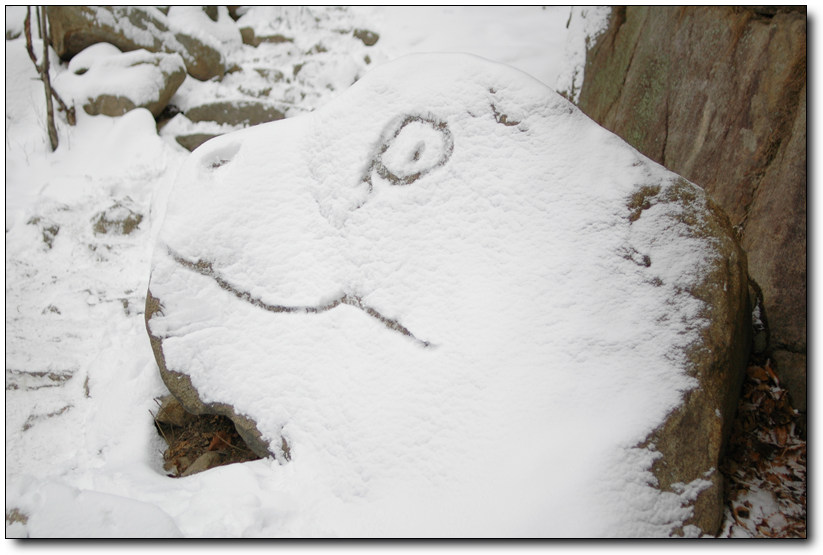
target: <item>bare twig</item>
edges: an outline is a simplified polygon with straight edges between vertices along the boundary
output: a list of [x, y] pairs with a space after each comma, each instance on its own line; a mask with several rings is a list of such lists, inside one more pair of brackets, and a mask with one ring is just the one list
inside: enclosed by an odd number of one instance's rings
[[[51, 92], [54, 99], [60, 106], [59, 110], [65, 112], [67, 121], [70, 126], [74, 126], [76, 122], [75, 106], [68, 107], [53, 87], [50, 87]], [[45, 43], [51, 45], [50, 35], [49, 35], [47, 26], [49, 22], [46, 14], [45, 7], [41, 7], [43, 14], [42, 20], [43, 22], [43, 39]]]
[[76, 117], [74, 107], [69, 108], [51, 85], [49, 73], [48, 36], [48, 22], [44, 5], [37, 10], [38, 34], [42, 37], [43, 45], [43, 58], [42, 63], [38, 63], [33, 47], [31, 32], [31, 7], [27, 5], [27, 11], [24, 23], [24, 30], [26, 41], [26, 49], [29, 56], [44, 85], [46, 97], [47, 119], [47, 128], [52, 150], [56, 150], [58, 143], [58, 138], [54, 118], [54, 113], [52, 99], [56, 100], [60, 110], [66, 114], [67, 122], [72, 126], [76, 124]]
[[59, 105], [58, 110], [64, 112], [66, 115], [67, 122], [73, 127], [76, 123], [75, 106], [68, 107], [58, 94], [52, 86], [51, 91], [52, 95]]
[[34, 64], [39, 74], [40, 72], [40, 68], [33, 50], [31, 32], [31, 15], [30, 8], [31, 7], [27, 6], [27, 11], [26, 16], [24, 20], [24, 32], [26, 40], [26, 47], [28, 54], [30, 58]]
[[39, 10], [36, 10], [37, 22], [38, 38], [43, 39], [44, 37], [42, 32], [41, 19], [41, 18]]
[[54, 121], [54, 114], [52, 98], [52, 89], [49, 74], [49, 61], [48, 42], [46, 39], [46, 19], [45, 6], [41, 6], [40, 11], [41, 15], [40, 20], [42, 24], [41, 31], [43, 46], [43, 60], [40, 72], [44, 84], [46, 97], [47, 119], [48, 132], [51, 145], [53, 151], [57, 149], [59, 142], [56, 127]]
[[149, 409], [148, 413], [149, 412], [153, 419], [157, 429], [163, 437], [167, 444], [171, 445], [171, 443], [166, 436], [158, 422], [156, 416]]

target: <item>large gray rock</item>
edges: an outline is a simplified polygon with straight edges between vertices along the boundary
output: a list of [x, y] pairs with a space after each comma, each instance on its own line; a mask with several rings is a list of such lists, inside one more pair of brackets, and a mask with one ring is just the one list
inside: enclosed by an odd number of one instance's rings
[[770, 340], [766, 354], [772, 357], [797, 406], [805, 406], [806, 359], [807, 337], [806, 204], [806, 6], [754, 7], [638, 7], [614, 8], [610, 25], [589, 52], [579, 107], [603, 126], [615, 132], [646, 155], [705, 188], [729, 216], [748, 255], [750, 277], [760, 286], [763, 296], [762, 320], [768, 324]]
[[127, 6], [48, 6], [47, 13], [49, 18], [51, 43], [60, 57], [67, 60], [93, 44], [104, 42], [115, 45], [124, 52], [143, 48], [151, 52], [177, 53], [182, 56], [189, 74], [198, 79], [203, 80], [224, 76], [225, 64], [222, 54], [212, 46], [186, 33], [171, 30], [166, 16], [156, 8]]
[[[162, 210], [164, 221], [156, 242], [146, 309], [146, 325], [163, 381], [188, 411], [230, 416], [249, 447], [290, 465], [288, 487], [296, 500], [311, 490], [314, 522], [322, 529], [349, 534], [334, 506], [376, 534], [391, 534], [396, 523], [415, 522], [407, 533], [426, 535], [444, 529], [453, 534], [618, 536], [717, 533], [723, 512], [719, 462], [734, 413], [749, 347], [751, 324], [745, 256], [727, 218], [699, 187], [654, 163], [594, 123], [556, 93], [516, 70], [467, 55], [412, 56], [374, 70], [333, 102], [313, 113], [213, 138], [191, 155]], [[585, 518], [568, 507], [585, 506]]]

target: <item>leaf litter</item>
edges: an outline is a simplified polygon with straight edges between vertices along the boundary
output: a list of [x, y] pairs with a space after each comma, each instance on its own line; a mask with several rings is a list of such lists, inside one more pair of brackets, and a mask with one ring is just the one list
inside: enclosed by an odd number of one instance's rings
[[753, 356], [747, 369], [725, 460], [721, 468], [726, 481], [726, 506], [722, 537], [791, 538], [806, 538], [806, 490], [807, 444], [799, 425], [800, 414], [792, 405], [788, 391], [782, 386], [768, 359], [759, 361]]
[[168, 446], [163, 453], [164, 469], [169, 477], [178, 478], [219, 466], [261, 459], [246, 444], [238, 433], [232, 421], [227, 417], [219, 415], [190, 415], [182, 421], [172, 422], [161, 417], [162, 406], [157, 413], [152, 413], [155, 427]]

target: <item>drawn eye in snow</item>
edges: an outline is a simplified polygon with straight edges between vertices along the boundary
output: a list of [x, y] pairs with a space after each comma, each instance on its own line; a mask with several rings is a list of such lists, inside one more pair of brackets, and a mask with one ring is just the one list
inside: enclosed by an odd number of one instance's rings
[[394, 185], [408, 185], [435, 169], [444, 166], [452, 154], [454, 146], [453, 136], [446, 123], [433, 117], [416, 115], [408, 115], [391, 123], [383, 134], [383, 139], [363, 180], [371, 185], [372, 173], [376, 172], [382, 178]]

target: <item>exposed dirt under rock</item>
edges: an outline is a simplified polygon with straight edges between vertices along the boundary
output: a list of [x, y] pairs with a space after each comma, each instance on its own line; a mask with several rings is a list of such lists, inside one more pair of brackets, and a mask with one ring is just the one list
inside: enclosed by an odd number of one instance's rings
[[213, 415], [203, 415], [190, 417], [184, 426], [178, 426], [155, 419], [155, 426], [158, 432], [169, 445], [164, 454], [164, 468], [170, 477], [183, 477], [219, 466], [255, 460], [261, 458], [250, 450], [237, 432], [232, 421], [225, 416]]

